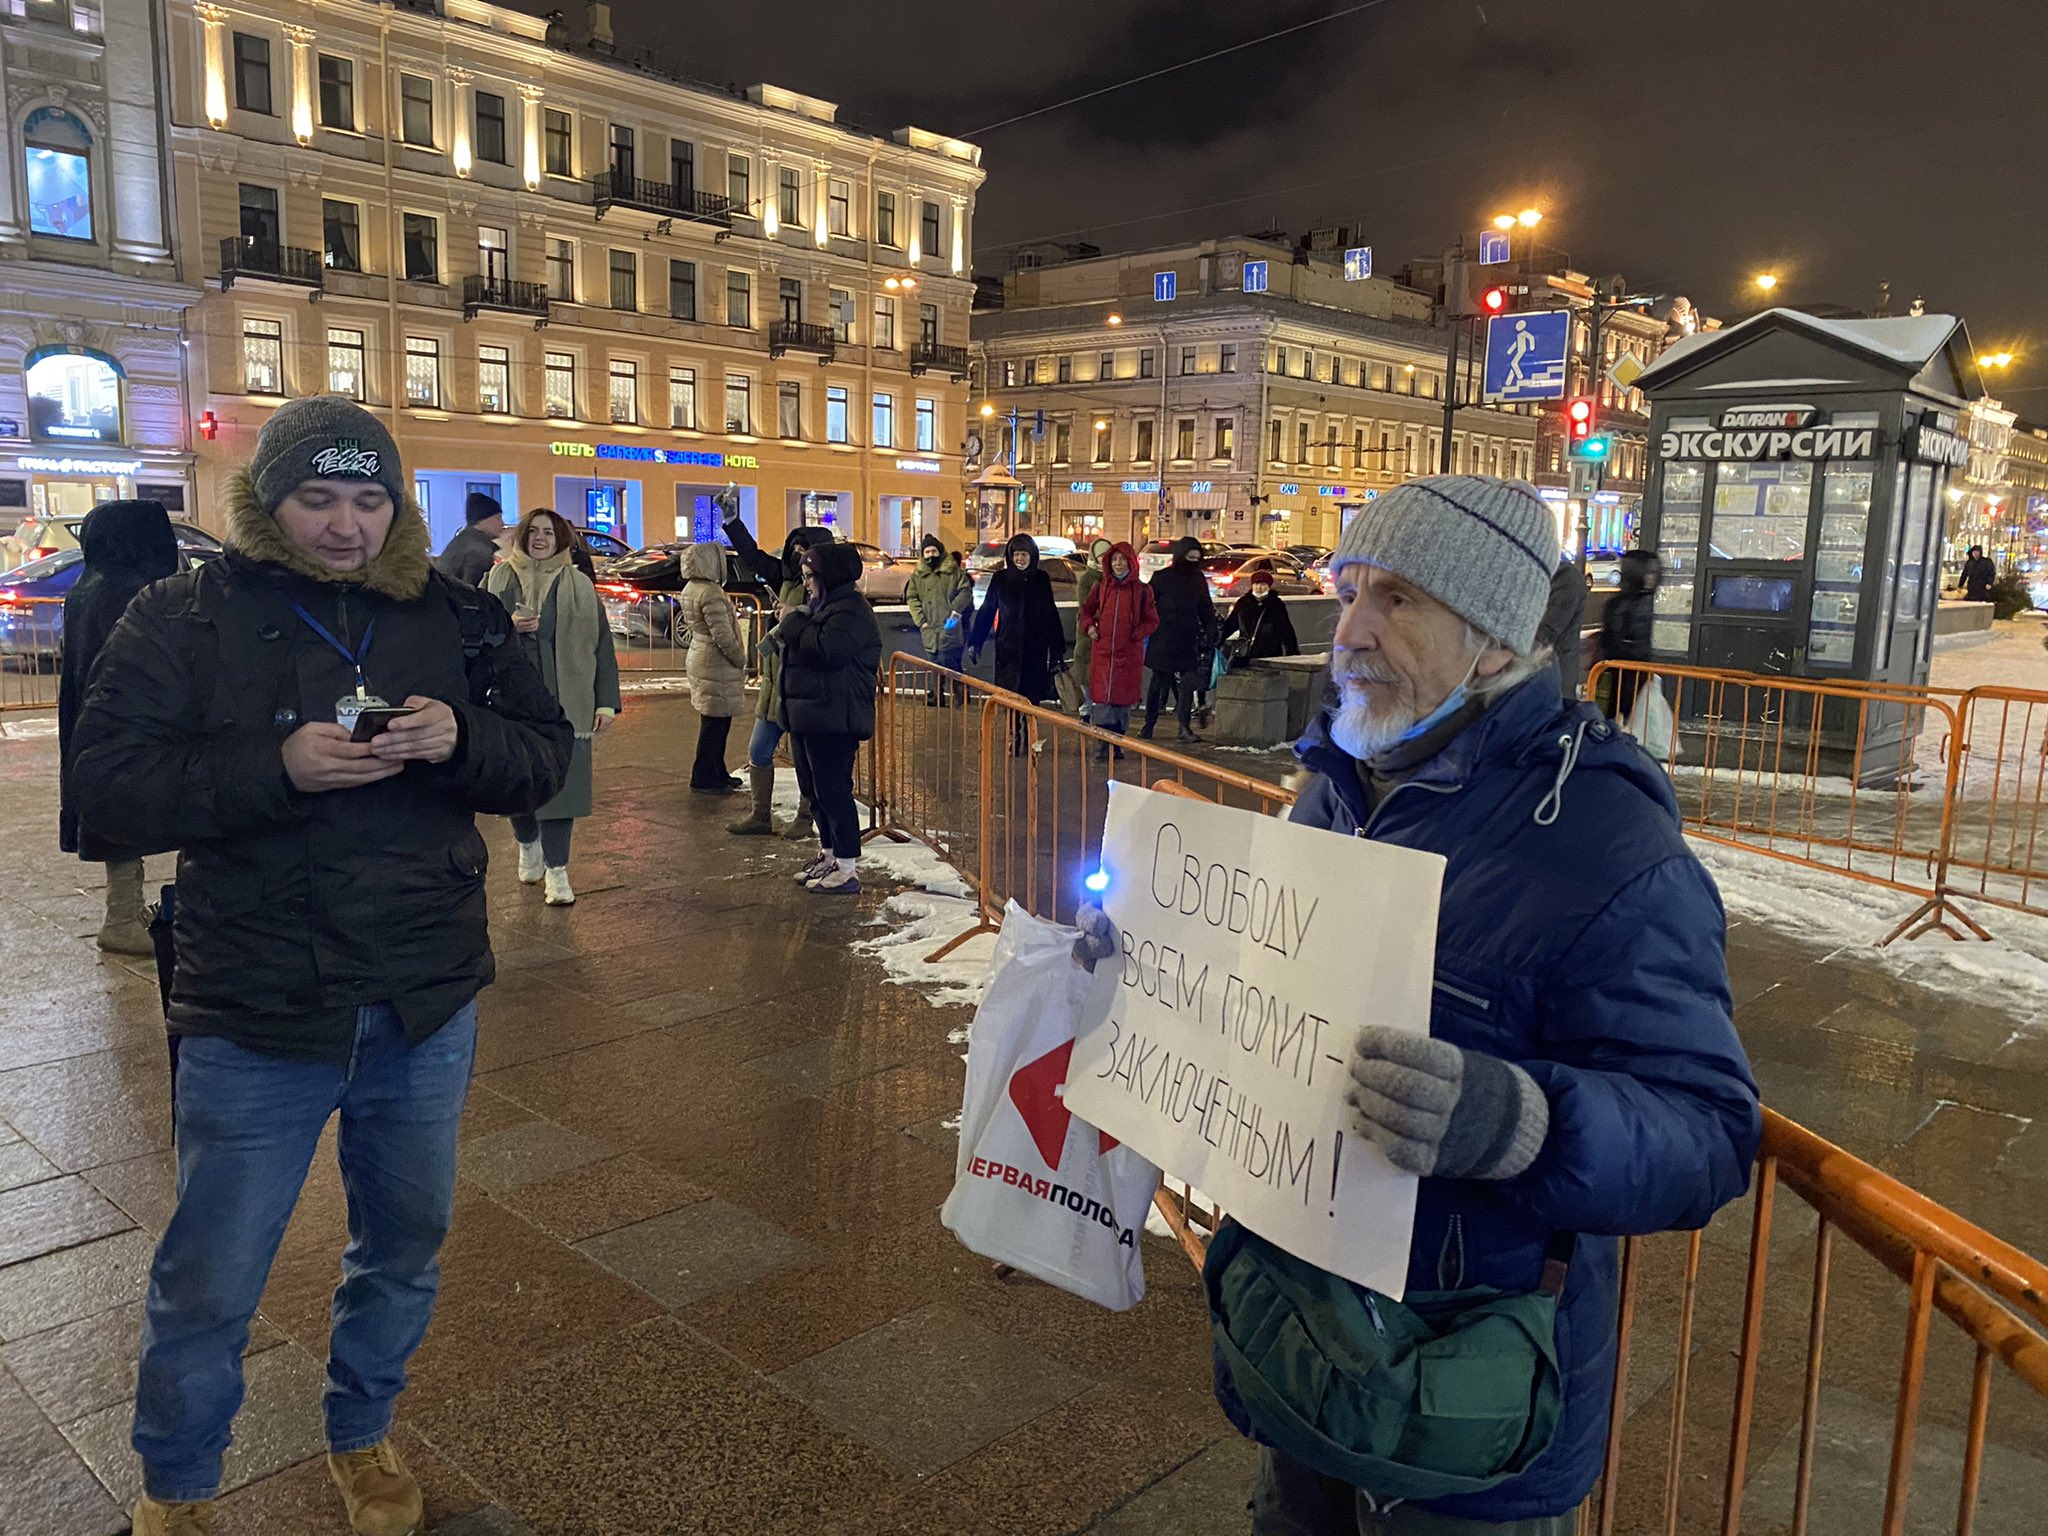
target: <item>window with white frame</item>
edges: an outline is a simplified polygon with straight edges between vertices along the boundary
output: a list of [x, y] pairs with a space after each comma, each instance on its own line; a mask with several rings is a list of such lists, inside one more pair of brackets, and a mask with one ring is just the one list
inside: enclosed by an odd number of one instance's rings
[[1197, 348], [1190, 346], [1184, 346], [1179, 349], [1179, 364], [1178, 371], [1181, 376], [1194, 375], [1197, 370]]
[[849, 392], [844, 386], [829, 386], [827, 392], [826, 437], [827, 443], [842, 444], [850, 443]]
[[1098, 362], [1098, 378], [1105, 380], [1114, 378], [1116, 371], [1114, 353], [1105, 351], [1100, 354]]
[[1146, 417], [1136, 420], [1133, 460], [1139, 464], [1151, 464], [1154, 460], [1156, 423], [1152, 418]]
[[328, 392], [361, 402], [366, 398], [366, 335], [361, 329], [330, 327], [327, 332]]
[[1067, 383], [1072, 382], [1073, 370], [1072, 366], [1073, 360], [1071, 354], [1063, 354], [1058, 357], [1056, 368], [1056, 381], [1060, 383]]
[[635, 424], [638, 419], [638, 377], [637, 362], [630, 359], [612, 358], [609, 363], [608, 380], [608, 397], [610, 420], [615, 424]]
[[877, 192], [875, 215], [875, 242], [884, 246], [893, 247], [898, 244], [896, 215], [897, 211], [897, 200], [895, 194], [890, 192]]
[[830, 235], [842, 237], [850, 236], [851, 184], [845, 181], [835, 179], [828, 182], [827, 228]]
[[875, 299], [873, 328], [871, 343], [874, 348], [887, 351], [895, 350], [897, 343], [897, 301], [893, 296], [879, 295]]
[[836, 342], [851, 344], [854, 340], [855, 300], [851, 292], [834, 288], [830, 290], [830, 313], [833, 336]]
[[1235, 418], [1219, 417], [1214, 420], [1212, 431], [1212, 461], [1227, 462], [1234, 460]]
[[499, 94], [478, 90], [474, 96], [474, 146], [476, 159], [500, 165], [508, 163], [505, 98]]
[[938, 203], [923, 201], [920, 210], [920, 255], [927, 260], [940, 254], [941, 238], [941, 211]]
[[575, 388], [575, 355], [566, 352], [548, 351], [544, 357], [544, 411], [549, 418], [574, 419], [576, 415]]
[[733, 213], [744, 215], [754, 213], [751, 189], [751, 157], [742, 153], [733, 152], [728, 154], [728, 195]]
[[1269, 420], [1268, 439], [1268, 461], [1275, 464], [1283, 462], [1282, 456], [1283, 422], [1276, 417]]
[[271, 46], [269, 38], [236, 31], [233, 41], [236, 105], [239, 110], [262, 115], [274, 115], [271, 68]]
[[880, 448], [891, 448], [895, 447], [894, 398], [890, 393], [877, 391], [872, 398], [873, 424], [872, 444]]
[[1219, 359], [1219, 373], [1235, 373], [1237, 363], [1237, 348], [1235, 343], [1225, 343], [1220, 346]]
[[752, 433], [751, 378], [746, 374], [728, 373], [725, 382], [726, 407], [725, 412], [727, 432], [745, 435]]
[[245, 388], [250, 394], [277, 395], [284, 393], [282, 327], [280, 321], [250, 317], [243, 322], [243, 344]]
[[1093, 431], [1093, 463], [1098, 466], [1108, 465], [1111, 461], [1112, 443], [1112, 427], [1106, 420], [1096, 422]]
[[407, 404], [430, 407], [439, 405], [441, 397], [441, 351], [438, 339], [408, 335], [405, 339], [405, 381]]
[[698, 426], [697, 406], [697, 382], [695, 368], [672, 366], [669, 377], [670, 426], [674, 428], [694, 431]]
[[778, 214], [781, 225], [786, 228], [801, 229], [803, 224], [802, 209], [802, 175], [796, 167], [783, 166], [778, 168]]
[[480, 344], [478, 395], [480, 411], [495, 414], [510, 414], [512, 410], [511, 361], [509, 348], [501, 345]]
[[1139, 351], [1139, 371], [1138, 376], [1142, 379], [1148, 379], [1154, 377], [1154, 351], [1150, 348], [1144, 348]]
[[546, 263], [548, 292], [551, 299], [574, 303], [577, 297], [575, 282], [575, 243], [572, 239], [551, 237], [547, 243]]
[[434, 123], [435, 91], [433, 81], [427, 77], [409, 74], [400, 74], [401, 107], [401, 138], [405, 144], [417, 147], [432, 148], [435, 143]]
[[802, 439], [802, 403], [800, 382], [784, 380], [778, 383], [777, 389], [778, 419], [778, 433], [783, 439], [798, 440]]
[[1193, 460], [1195, 455], [1196, 423], [1193, 418], [1177, 418], [1175, 425], [1175, 434], [1174, 457], [1176, 461], [1189, 462]]
[[573, 154], [573, 116], [567, 110], [546, 107], [543, 111], [543, 153], [545, 173], [550, 176], [569, 177], [574, 175]]
[[922, 453], [932, 453], [937, 451], [937, 435], [936, 400], [919, 396], [915, 401], [915, 451]]
[[29, 113], [24, 125], [24, 179], [32, 234], [90, 242], [94, 237], [94, 197], [91, 138], [83, 121], [76, 114], [54, 106], [41, 106]]
[[751, 274], [735, 269], [728, 269], [726, 284], [726, 325], [733, 328], [750, 329], [753, 325]]

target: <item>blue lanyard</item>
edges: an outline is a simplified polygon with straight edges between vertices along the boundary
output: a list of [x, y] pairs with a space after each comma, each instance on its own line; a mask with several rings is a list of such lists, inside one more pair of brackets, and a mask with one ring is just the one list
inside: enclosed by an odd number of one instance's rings
[[374, 618], [365, 626], [358, 647], [352, 652], [346, 647], [304, 607], [294, 601], [290, 604], [300, 618], [324, 641], [352, 665], [355, 672], [357, 695], [366, 696], [366, 684], [362, 665], [372, 643], [375, 626]]

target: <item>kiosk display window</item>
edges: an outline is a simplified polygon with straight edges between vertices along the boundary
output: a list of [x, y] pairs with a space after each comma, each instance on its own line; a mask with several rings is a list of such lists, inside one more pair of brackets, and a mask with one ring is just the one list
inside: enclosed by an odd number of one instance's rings
[[1810, 462], [1750, 463], [1723, 461], [1717, 465], [1713, 500], [1712, 545], [1715, 558], [1742, 561], [1797, 561], [1805, 555], [1814, 468]]
[[1853, 663], [1875, 469], [1875, 464], [1867, 461], [1832, 464], [1824, 471], [1821, 518], [1810, 610], [1808, 660], [1817, 665], [1845, 666]]
[[1656, 652], [1682, 655], [1688, 652], [1697, 572], [1705, 478], [1704, 465], [1672, 462], [1665, 467], [1659, 551], [1661, 574], [1653, 602], [1652, 646]]

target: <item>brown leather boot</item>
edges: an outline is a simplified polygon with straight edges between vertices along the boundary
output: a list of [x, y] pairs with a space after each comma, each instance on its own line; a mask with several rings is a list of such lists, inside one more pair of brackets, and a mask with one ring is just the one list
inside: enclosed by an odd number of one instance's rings
[[359, 1536], [417, 1536], [423, 1526], [423, 1503], [418, 1485], [388, 1438], [369, 1448], [344, 1454], [328, 1453], [327, 1467], [346, 1504], [351, 1529]]

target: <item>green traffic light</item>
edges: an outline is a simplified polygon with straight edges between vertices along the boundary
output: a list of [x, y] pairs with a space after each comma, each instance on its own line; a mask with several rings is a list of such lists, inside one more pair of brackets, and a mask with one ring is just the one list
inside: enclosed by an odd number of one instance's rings
[[1595, 436], [1584, 439], [1579, 446], [1578, 453], [1580, 457], [1595, 460], [1604, 460], [1609, 456], [1611, 445], [1610, 440], [1601, 436]]

